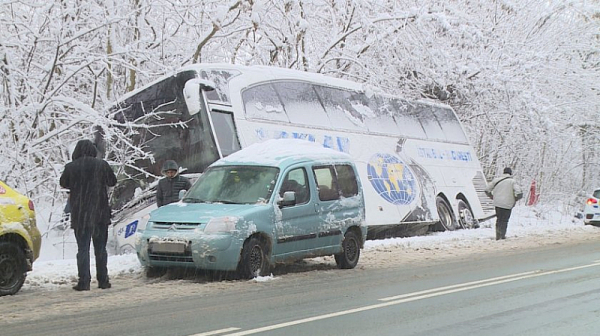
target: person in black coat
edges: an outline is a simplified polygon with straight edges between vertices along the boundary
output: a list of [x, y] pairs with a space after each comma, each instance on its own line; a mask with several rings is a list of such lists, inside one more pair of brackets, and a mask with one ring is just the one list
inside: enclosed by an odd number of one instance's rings
[[189, 179], [178, 174], [179, 166], [174, 160], [167, 160], [162, 167], [162, 173], [166, 176], [159, 181], [157, 188], [156, 199], [158, 207], [179, 201], [179, 192], [182, 190], [189, 190], [191, 186]]
[[94, 144], [89, 140], [79, 140], [72, 154], [72, 162], [67, 164], [60, 178], [60, 186], [70, 190], [69, 202], [71, 213], [71, 226], [74, 230], [78, 248], [77, 257], [78, 275], [79, 279], [78, 284], [72, 288], [79, 291], [90, 289], [90, 242], [93, 241], [96, 263], [98, 287], [104, 289], [112, 287], [109, 281], [107, 266], [107, 255], [106, 247], [108, 235], [108, 230], [111, 220], [111, 211], [108, 201], [108, 187], [115, 186], [117, 181], [114, 172], [106, 161], [96, 158], [97, 150]]

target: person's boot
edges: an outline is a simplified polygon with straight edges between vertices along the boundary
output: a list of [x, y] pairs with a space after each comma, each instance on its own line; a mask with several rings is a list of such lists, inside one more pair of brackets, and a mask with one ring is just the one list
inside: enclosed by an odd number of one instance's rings
[[112, 287], [111, 283], [107, 281], [106, 282], [102, 282], [98, 284], [98, 288], [103, 289], [108, 289]]
[[77, 285], [73, 286], [72, 288], [77, 291], [88, 291], [90, 290], [90, 286], [88, 282], [88, 284], [83, 284], [85, 283], [78, 282]]

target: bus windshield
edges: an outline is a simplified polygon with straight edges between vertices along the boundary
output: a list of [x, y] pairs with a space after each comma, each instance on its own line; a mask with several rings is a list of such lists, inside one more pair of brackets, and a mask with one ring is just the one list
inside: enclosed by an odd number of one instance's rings
[[218, 166], [209, 169], [200, 177], [183, 199], [183, 203], [214, 203], [237, 204], [246, 204], [267, 203], [271, 196], [279, 172], [279, 168], [260, 166]]
[[198, 75], [193, 71], [187, 71], [168, 78], [116, 104], [112, 111], [115, 115], [115, 119], [121, 123], [124, 132], [131, 140], [132, 147], [121, 151], [115, 151], [113, 160], [120, 162], [123, 168], [118, 175], [119, 182], [113, 192], [111, 202], [113, 209], [118, 210], [134, 197], [137, 189], [146, 190], [161, 174], [161, 168], [166, 160], [175, 160], [185, 173], [201, 173], [210, 164], [219, 158], [216, 144], [209, 125], [207, 112], [203, 110], [193, 116], [189, 115], [183, 96], [183, 90], [186, 81]]

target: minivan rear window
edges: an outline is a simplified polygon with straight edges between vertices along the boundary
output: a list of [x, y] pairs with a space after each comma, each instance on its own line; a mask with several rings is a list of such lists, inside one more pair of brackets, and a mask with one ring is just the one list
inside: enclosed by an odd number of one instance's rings
[[339, 187], [341, 191], [343, 197], [350, 197], [354, 196], [358, 194], [358, 187], [357, 180], [355, 175], [354, 170], [350, 165], [335, 165], [335, 168], [337, 175]]

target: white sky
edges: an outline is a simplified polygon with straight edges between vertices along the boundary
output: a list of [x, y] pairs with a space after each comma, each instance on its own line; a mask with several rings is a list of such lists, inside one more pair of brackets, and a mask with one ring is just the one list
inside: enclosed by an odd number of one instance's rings
[[[483, 223], [480, 229], [433, 233], [425, 236], [368, 241], [362, 253], [359, 263], [385, 263], [384, 250], [388, 256], [390, 251], [405, 252], [427, 250], [453, 254], [457, 252], [487, 250], [495, 244], [501, 244], [505, 242], [494, 242], [495, 233], [494, 228], [495, 219]], [[536, 246], [538, 242], [560, 237], [579, 236], [598, 231], [598, 228], [584, 225], [582, 220], [575, 217], [560, 205], [539, 205], [532, 207], [518, 205], [514, 210], [509, 224], [506, 243], [519, 240], [521, 246]], [[22, 291], [42, 291], [55, 290], [72, 286], [77, 281], [77, 269], [75, 257], [76, 249], [71, 229], [65, 236], [57, 236], [50, 233], [44, 235], [42, 255], [34, 264], [33, 271], [29, 273]], [[140, 277], [143, 270], [134, 254], [109, 257], [108, 268], [111, 279], [132, 279]], [[94, 260], [92, 255], [91, 268], [92, 278], [95, 278]], [[269, 281], [276, 278], [272, 276], [256, 279], [260, 281]], [[45, 228], [40, 227], [41, 232], [46, 233]]]

